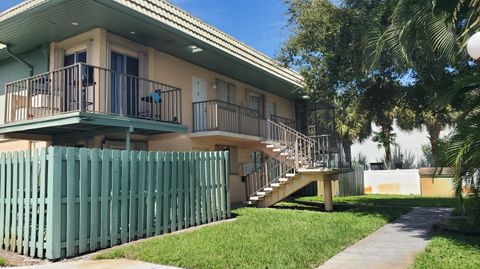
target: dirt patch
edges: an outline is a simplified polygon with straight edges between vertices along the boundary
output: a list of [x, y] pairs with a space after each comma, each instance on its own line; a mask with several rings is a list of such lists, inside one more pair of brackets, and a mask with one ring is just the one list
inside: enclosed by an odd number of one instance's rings
[[0, 248], [0, 257], [1, 257], [5, 258], [8, 262], [8, 266], [26, 266], [44, 264], [49, 263], [49, 261], [41, 259], [36, 259], [16, 253], [8, 251], [2, 250]]

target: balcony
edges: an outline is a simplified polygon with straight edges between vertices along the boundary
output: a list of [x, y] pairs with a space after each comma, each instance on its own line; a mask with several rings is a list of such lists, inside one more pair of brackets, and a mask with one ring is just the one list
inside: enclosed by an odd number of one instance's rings
[[206, 101], [193, 103], [193, 132], [220, 131], [259, 137], [266, 137], [268, 131], [266, 121], [258, 111], [241, 106], [217, 100]]
[[[101, 125], [123, 129], [127, 128], [142, 131], [149, 134], [176, 131], [186, 132], [186, 126], [181, 125], [182, 120], [181, 107], [181, 89], [139, 77], [126, 74], [103, 68], [84, 64], [76, 64], [67, 67], [6, 84], [5, 95], [5, 123], [0, 129], [0, 133], [5, 133], [17, 131], [55, 135], [64, 131], [59, 129], [64, 125], [71, 125], [65, 127], [72, 128], [81, 127], [86, 124], [82, 129], [88, 132], [94, 127]], [[21, 129], [12, 127], [23, 125]], [[110, 128], [109, 132], [116, 131]]]
[[77, 111], [114, 115], [175, 123], [181, 123], [181, 90], [175, 87], [138, 77], [121, 73], [111, 70], [83, 64], [77, 64], [71, 66], [35, 76], [7, 84], [5, 93], [6, 101], [5, 122], [7, 123]]

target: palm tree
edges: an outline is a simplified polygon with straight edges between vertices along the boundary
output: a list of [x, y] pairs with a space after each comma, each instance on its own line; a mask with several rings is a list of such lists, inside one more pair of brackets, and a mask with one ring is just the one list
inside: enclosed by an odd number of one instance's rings
[[[478, 178], [480, 167], [480, 83], [480, 74], [476, 71], [471, 71], [472, 67], [469, 63], [463, 64], [467, 59], [464, 48], [469, 36], [480, 29], [480, 0], [460, 0], [454, 1], [432, 0], [396, 0], [396, 6], [389, 26], [376, 41], [377, 52], [371, 54], [375, 57], [378, 52], [386, 49], [396, 56], [404, 65], [416, 69], [421, 62], [415, 59], [415, 51], [427, 51], [427, 63], [440, 63], [441, 70], [450, 65], [459, 73], [452, 91], [446, 97], [453, 106], [458, 105], [462, 112], [458, 119], [454, 135], [446, 146], [445, 155], [446, 162], [456, 167], [456, 197], [462, 198], [462, 188], [465, 183], [471, 183], [477, 198], [480, 185]], [[479, 208], [469, 212], [476, 213], [476, 220], [480, 220]], [[477, 65], [472, 69], [478, 69]]]

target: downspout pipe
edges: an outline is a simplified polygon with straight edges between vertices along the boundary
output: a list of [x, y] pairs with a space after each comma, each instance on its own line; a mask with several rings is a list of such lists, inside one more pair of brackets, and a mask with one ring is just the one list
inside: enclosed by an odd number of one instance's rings
[[16, 55], [13, 53], [12, 53], [10, 49], [11, 45], [7, 44], [3, 44], [5, 45], [5, 48], [9, 56], [28, 67], [30, 76], [33, 76], [34, 72], [34, 68], [33, 65], [24, 60], [20, 58]]

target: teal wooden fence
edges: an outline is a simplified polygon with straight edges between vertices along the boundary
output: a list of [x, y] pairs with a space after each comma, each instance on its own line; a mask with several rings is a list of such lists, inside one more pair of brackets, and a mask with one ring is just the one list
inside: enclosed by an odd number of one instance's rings
[[229, 218], [230, 212], [228, 152], [145, 152], [51, 147], [47, 150], [16, 152], [0, 155], [0, 244], [4, 249], [35, 257], [54, 259], [74, 256], [144, 238], [162, 234], [206, 223]]

